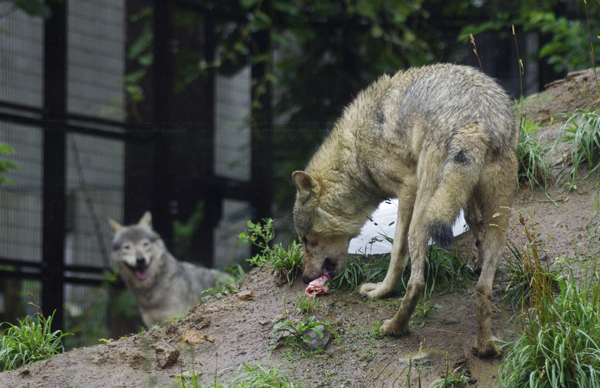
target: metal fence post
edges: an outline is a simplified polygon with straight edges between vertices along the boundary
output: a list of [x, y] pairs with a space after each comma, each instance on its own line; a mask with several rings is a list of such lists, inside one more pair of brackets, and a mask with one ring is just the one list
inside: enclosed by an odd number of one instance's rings
[[65, 202], [66, 176], [65, 172], [66, 148], [65, 144], [66, 138], [65, 118], [66, 104], [66, 55], [67, 31], [66, 12], [67, 2], [47, 2], [52, 11], [52, 16], [44, 21], [43, 106], [43, 180], [42, 241], [42, 307], [46, 316], [50, 316], [56, 310], [52, 325], [52, 330], [63, 329], [64, 275], [65, 221]]

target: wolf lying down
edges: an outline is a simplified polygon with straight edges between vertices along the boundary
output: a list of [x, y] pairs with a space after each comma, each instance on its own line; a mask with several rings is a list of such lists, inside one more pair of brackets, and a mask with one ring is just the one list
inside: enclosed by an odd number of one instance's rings
[[476, 240], [478, 255], [475, 267], [480, 276], [476, 286], [477, 302], [477, 354], [482, 357], [494, 357], [500, 352], [491, 339], [492, 285], [496, 269], [504, 249], [509, 209], [517, 182], [517, 162], [518, 130], [511, 100], [498, 84], [474, 68], [447, 64], [440, 64], [398, 72], [392, 77], [385, 75], [361, 92], [346, 109], [304, 171], [295, 171], [292, 176], [298, 192], [293, 213], [295, 226], [304, 247], [303, 281], [308, 283], [326, 272], [333, 278], [346, 266], [349, 241], [358, 235], [365, 222], [381, 202], [388, 198], [399, 198], [398, 213], [389, 268], [384, 280], [377, 284], [363, 284], [359, 292], [370, 298], [380, 298], [392, 292], [400, 279], [406, 255], [410, 252], [412, 269], [406, 292], [399, 309], [393, 318], [385, 321], [380, 332], [403, 336], [407, 333], [410, 319], [424, 288], [425, 257], [429, 239], [445, 245], [452, 241], [452, 225], [462, 207], [468, 225]]
[[234, 280], [228, 275], [219, 271], [176, 260], [167, 250], [159, 235], [152, 229], [150, 212], [146, 212], [140, 220], [138, 224], [124, 227], [110, 218], [109, 222], [115, 233], [112, 243], [113, 257], [120, 270], [121, 275], [129, 290], [135, 295], [144, 324], [149, 327], [168, 318], [174, 317], [199, 303], [205, 289], [220, 284], [229, 284]]

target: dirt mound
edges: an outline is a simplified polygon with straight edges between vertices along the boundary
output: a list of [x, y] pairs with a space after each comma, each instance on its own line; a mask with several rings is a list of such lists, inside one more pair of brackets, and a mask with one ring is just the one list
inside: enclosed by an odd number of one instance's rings
[[549, 125], [559, 122], [565, 122], [565, 117], [559, 114], [573, 113], [576, 109], [583, 108], [590, 110], [594, 110], [600, 108], [600, 102], [598, 86], [595, 76], [594, 69], [589, 69], [568, 74], [565, 79], [555, 81], [547, 85], [545, 91], [529, 96], [525, 101], [522, 110], [522, 115], [528, 119], [544, 125]]
[[[217, 376], [234, 374], [243, 363], [254, 363], [267, 367], [281, 366], [294, 381], [308, 387], [406, 387], [408, 371], [412, 386], [417, 386], [418, 373], [424, 388], [446, 373], [446, 353], [449, 367], [461, 366], [478, 387], [489, 387], [493, 383], [500, 360], [480, 360], [471, 354], [476, 329], [475, 304], [472, 287], [461, 287], [431, 299], [432, 311], [427, 319], [412, 322], [410, 336], [395, 338], [374, 336], [373, 325], [392, 316], [398, 307], [398, 297], [377, 301], [364, 300], [354, 293], [337, 290], [326, 296], [319, 297], [318, 318], [331, 324], [338, 334], [321, 353], [306, 354], [293, 347], [275, 347], [271, 327], [278, 320], [300, 318], [294, 303], [305, 287], [298, 279], [292, 287], [276, 285], [276, 277], [265, 266], [251, 272], [237, 284], [238, 293], [228, 295], [219, 300], [212, 299], [196, 307], [185, 318], [150, 329], [146, 332], [97, 346], [73, 350], [50, 359], [13, 371], [0, 373], [0, 387], [161, 387], [176, 384], [175, 376], [190, 369], [200, 372], [203, 386], [208, 386]], [[596, 197], [596, 176], [581, 183], [576, 192], [568, 192], [562, 187], [551, 187], [547, 194], [538, 190], [518, 192], [515, 197], [512, 223], [517, 227], [509, 232], [509, 238], [519, 246], [524, 240], [516, 218], [521, 213], [532, 220], [547, 252], [543, 260], [551, 264], [556, 257], [575, 257], [579, 261], [592, 260], [598, 249], [597, 241], [588, 240], [588, 226]], [[591, 71], [578, 73], [549, 86], [547, 91], [531, 97], [525, 103], [524, 116], [541, 123], [551, 123], [553, 113], [570, 112], [579, 107], [588, 106], [596, 98], [595, 83]], [[512, 311], [502, 299], [502, 287], [498, 282], [495, 286], [494, 303], [500, 308], [494, 311], [493, 327], [500, 338], [509, 339], [512, 327], [508, 324]], [[467, 232], [457, 239], [464, 257], [472, 250], [473, 240]]]

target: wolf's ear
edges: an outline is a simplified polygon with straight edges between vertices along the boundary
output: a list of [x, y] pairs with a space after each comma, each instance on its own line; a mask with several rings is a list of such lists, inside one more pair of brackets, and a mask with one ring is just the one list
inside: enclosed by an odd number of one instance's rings
[[319, 185], [317, 181], [307, 173], [302, 171], [295, 171], [292, 175], [292, 179], [294, 180], [298, 193], [299, 197], [304, 198], [314, 194], [318, 193], [319, 189]]
[[139, 226], [143, 226], [152, 229], [152, 217], [150, 212], [148, 211], [146, 211], [143, 216], [138, 223]]
[[115, 221], [110, 218], [108, 218], [108, 221], [111, 227], [114, 231], [115, 233], [121, 230], [123, 227], [122, 225]]

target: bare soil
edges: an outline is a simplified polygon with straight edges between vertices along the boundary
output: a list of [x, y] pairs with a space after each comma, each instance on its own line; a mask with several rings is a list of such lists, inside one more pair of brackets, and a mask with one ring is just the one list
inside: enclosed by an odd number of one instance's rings
[[[418, 386], [418, 374], [424, 388], [445, 374], [447, 367], [462, 366], [471, 379], [470, 386], [489, 387], [493, 385], [501, 359], [484, 360], [471, 355], [476, 330], [475, 301], [471, 284], [432, 298], [431, 303], [438, 305], [424, 322], [413, 321], [409, 336], [378, 338], [371, 334], [373, 324], [391, 317], [397, 308], [397, 297], [375, 302], [363, 299], [356, 293], [337, 291], [321, 298], [316, 317], [331, 324], [338, 334], [321, 353], [306, 354], [293, 347], [274, 347], [271, 326], [287, 313], [288, 319], [300, 318], [294, 304], [306, 286], [298, 279], [292, 287], [277, 285], [277, 278], [265, 267], [252, 270], [236, 287], [247, 294], [229, 295], [219, 300], [213, 299], [196, 307], [184, 318], [152, 328], [146, 332], [92, 347], [77, 349], [17, 370], [0, 374], [0, 387], [160, 387], [176, 385], [175, 375], [192, 368], [201, 373], [200, 380], [206, 386], [216, 378], [234, 374], [243, 363], [253, 363], [268, 367], [280, 365], [295, 382], [307, 387], [406, 387], [410, 359], [414, 360], [409, 375], [412, 386]], [[596, 262], [599, 238], [588, 239], [588, 225], [593, 213], [593, 204], [598, 202], [598, 175], [593, 175], [579, 184], [576, 191], [568, 192], [563, 185], [554, 185], [545, 193], [539, 189], [519, 191], [514, 197], [510, 240], [521, 247], [525, 240], [519, 221], [520, 215], [534, 225], [545, 249], [543, 261], [551, 265], [557, 257], [568, 257], [579, 268]], [[546, 126], [542, 130], [548, 140], [555, 137], [564, 118], [552, 116], [557, 113], [569, 113], [580, 107], [597, 107], [597, 94], [592, 70], [568, 76], [564, 81], [553, 83], [542, 93], [529, 97], [521, 108], [524, 116]], [[493, 326], [499, 339], [511, 340], [515, 328], [509, 320], [513, 313], [507, 302], [502, 300], [504, 283], [495, 285]], [[163, 368], [158, 364], [157, 353], [170, 347], [182, 350], [173, 365]], [[473, 245], [472, 237], [467, 233], [456, 239], [465, 260]], [[183, 346], [181, 340], [184, 334], [195, 344]], [[564, 166], [557, 162], [555, 168], [558, 173]]]

